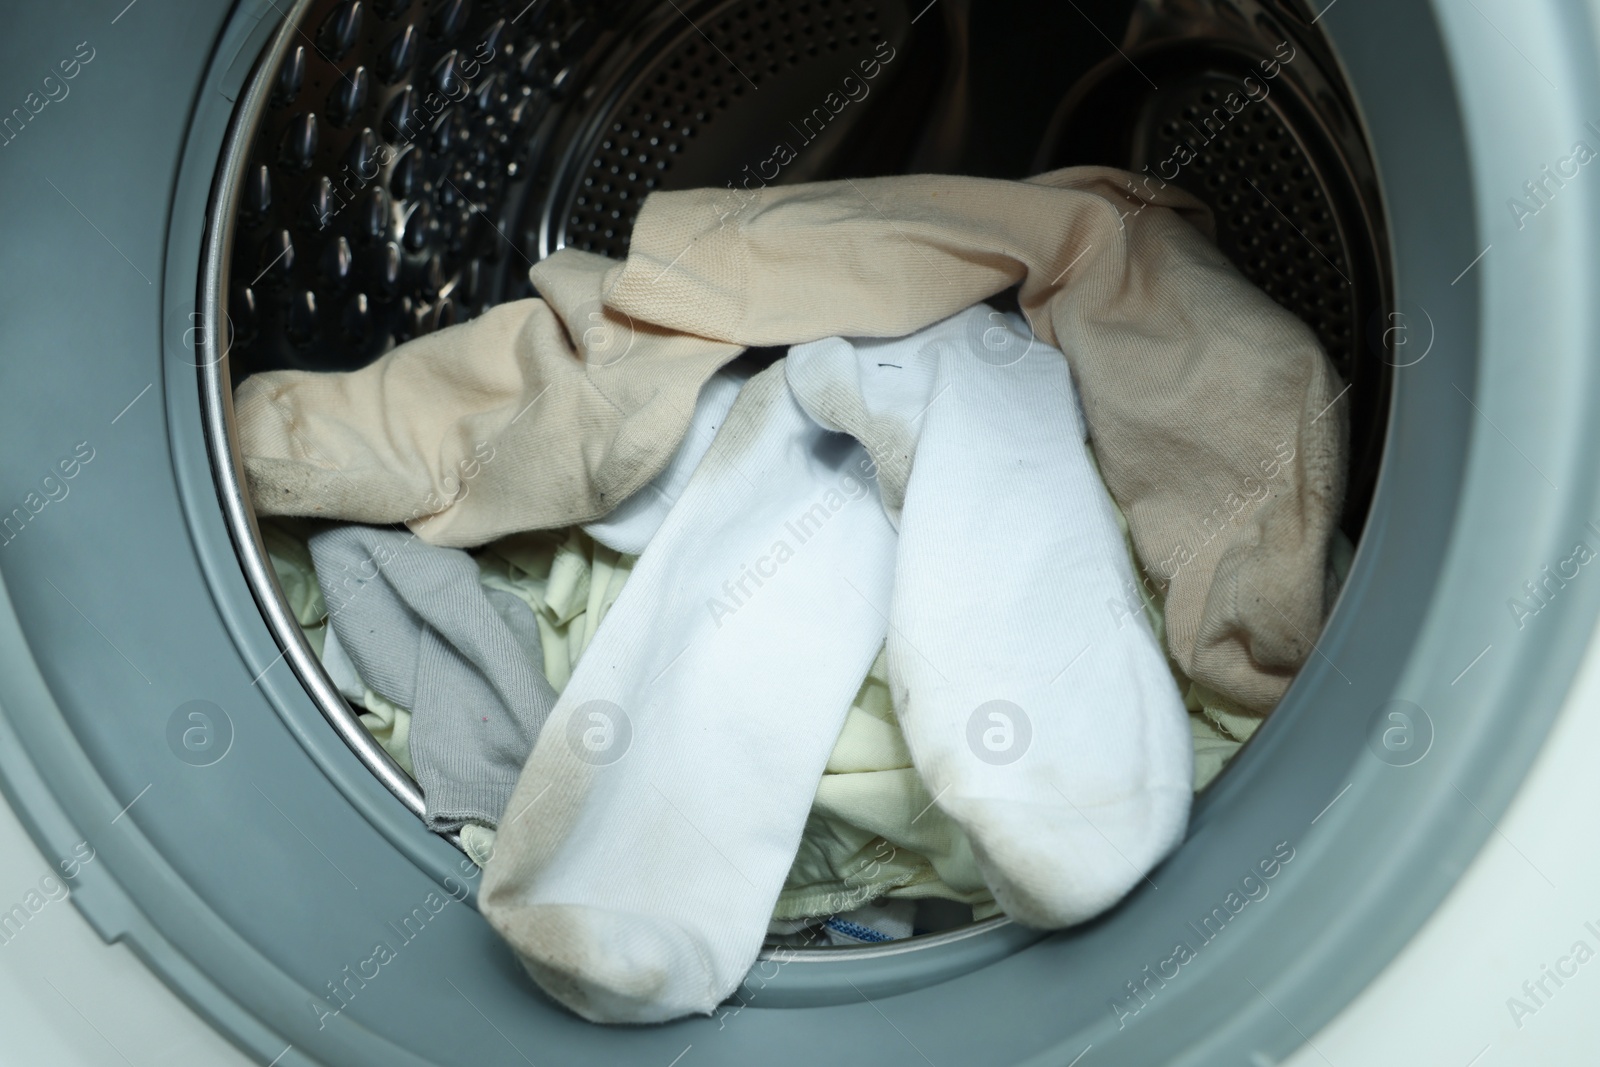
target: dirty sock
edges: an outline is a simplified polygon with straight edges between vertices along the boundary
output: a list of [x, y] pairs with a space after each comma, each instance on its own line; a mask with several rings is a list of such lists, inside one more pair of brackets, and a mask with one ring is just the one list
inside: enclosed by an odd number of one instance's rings
[[1110, 501], [1086, 447], [1084, 424], [1066, 361], [1059, 351], [1033, 338], [1024, 321], [980, 305], [897, 342], [852, 342], [854, 367], [838, 340], [795, 347], [788, 376], [808, 410], [869, 442], [890, 499], [889, 474], [907, 470], [888, 642], [890, 687], [909, 750], [931, 796], [966, 830], [987, 884], [1006, 913], [1024, 924], [1051, 929], [1084, 920], [1114, 904], [1178, 843], [1186, 826], [1193, 764], [1185, 711], [1157, 640], [1143, 619], [1112, 611], [1134, 579]]
[[354, 681], [337, 658], [331, 671], [346, 696], [362, 679], [388, 701], [412, 711], [409, 755], [425, 800], [425, 821], [435, 830], [452, 830], [469, 821], [494, 826], [517, 780], [518, 773], [557, 697], [534, 665], [543, 661], [539, 633], [532, 611], [514, 595], [482, 587], [476, 562], [463, 551], [429, 545], [407, 531], [343, 525], [313, 535], [308, 542], [340, 651], [359, 674]]
[[734, 991], [758, 955], [776, 900], [796, 853], [814, 793], [848, 709], [884, 638], [896, 537], [863, 470], [868, 456], [852, 438], [820, 429], [793, 401], [779, 363], [750, 380], [574, 672], [505, 812], [480, 899], [484, 915], [517, 950], [532, 977], [550, 996], [593, 1021], [644, 1023], [711, 1011]]

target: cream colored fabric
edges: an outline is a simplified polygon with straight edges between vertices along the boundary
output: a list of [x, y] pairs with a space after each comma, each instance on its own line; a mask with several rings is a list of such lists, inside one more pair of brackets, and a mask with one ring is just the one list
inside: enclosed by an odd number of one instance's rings
[[563, 690], [577, 662], [620, 593], [638, 557], [618, 553], [594, 541], [579, 529], [533, 533], [503, 539], [477, 555], [483, 585], [512, 593], [527, 602], [538, 622], [544, 653], [543, 673], [558, 694]]
[[799, 919], [848, 911], [885, 896], [895, 899], [944, 898], [973, 905], [979, 919], [998, 912], [962, 830], [929, 796], [917, 775], [894, 713], [888, 685], [886, 654], [880, 652], [857, 694], [821, 779], [798, 851], [772, 916], [776, 920]]
[[259, 515], [308, 515], [380, 525], [404, 522], [431, 544], [474, 547], [514, 532], [565, 527], [600, 518], [655, 477], [675, 452], [705, 380], [745, 346], [663, 331], [643, 323], [615, 325], [599, 311], [602, 282], [612, 260], [566, 249], [534, 267], [531, 275], [545, 299], [504, 303], [470, 322], [418, 338], [353, 373], [275, 371], [251, 376], [234, 393], [235, 419], [248, 484]]
[[641, 209], [626, 264], [567, 249], [534, 266], [531, 278], [546, 300], [521, 301], [398, 348], [367, 368], [340, 375], [278, 370], [249, 378], [235, 395], [240, 445], [258, 511], [387, 523], [406, 521], [431, 543], [472, 546], [518, 530], [561, 527], [597, 518], [659, 473], [678, 446], [704, 379], [745, 346], [794, 344], [830, 336], [903, 336], [1020, 282], [1020, 304], [1038, 338], [1063, 350], [1069, 358], [1108, 488], [1131, 522], [1139, 559], [1167, 593], [1169, 650], [1188, 675], [1258, 712], [1273, 706], [1308, 653], [1324, 613], [1322, 582], [1328, 543], [1343, 496], [1346, 419], [1338, 379], [1308, 328], [1241, 277], [1196, 227], [1208, 225], [1203, 207], [1175, 189], [1149, 190], [1106, 168], [1070, 168], [1018, 183], [951, 176], [909, 176], [768, 188], [746, 197], [712, 189], [654, 194]]

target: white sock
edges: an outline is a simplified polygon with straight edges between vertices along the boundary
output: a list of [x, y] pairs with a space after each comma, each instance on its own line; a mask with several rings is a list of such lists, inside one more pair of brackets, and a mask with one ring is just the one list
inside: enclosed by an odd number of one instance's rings
[[504, 815], [481, 895], [482, 911], [517, 950], [540, 987], [579, 1014], [597, 1022], [651, 1022], [711, 1011], [734, 991], [759, 953], [775, 902], [795, 855], [814, 793], [846, 713], [884, 638], [896, 540], [864, 469], [871, 464], [854, 439], [820, 429], [793, 401], [779, 364], [751, 379], [581, 660], [536, 745]]
[[[904, 496], [888, 645], [890, 682], [908, 748], [930, 794], [967, 832], [986, 881], [1005, 913], [1024, 924], [1051, 929], [1087, 919], [1115, 903], [1182, 839], [1191, 795], [1192, 759], [1186, 713], [1155, 637], [1143, 620], [1110, 610], [1134, 578], [1109, 498], [1086, 449], [1084, 424], [1064, 356], [1030, 336], [1025, 324], [980, 305], [893, 344], [853, 342], [862, 410], [876, 417], [868, 440], [889, 440], [887, 404], [899, 403], [898, 423], [913, 431], [914, 462]], [[791, 349], [789, 379], [809, 411], [820, 400], [830, 423], [849, 407], [836, 398], [850, 381], [836, 340]], [[932, 360], [938, 367], [927, 388], [892, 389], [881, 380], [896, 365], [916, 367], [918, 383]]]
[[674, 503], [679, 498], [709, 447], [748, 375], [735, 369], [724, 368], [711, 376], [700, 391], [689, 426], [674, 457], [654, 480], [625, 500], [603, 519], [583, 525], [584, 531], [596, 541], [620, 553], [640, 555]]

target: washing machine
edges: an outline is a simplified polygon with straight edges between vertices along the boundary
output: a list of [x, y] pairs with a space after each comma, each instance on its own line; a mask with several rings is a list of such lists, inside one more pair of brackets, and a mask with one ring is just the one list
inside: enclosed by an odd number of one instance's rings
[[[13, 9], [0, 36], [0, 347], [0, 784], [9, 807], [0, 824], [0, 1063], [333, 1065], [1114, 1064], [1573, 1064], [1593, 1062], [1599, 947], [1600, 713], [1599, 343], [1593, 294], [1600, 289], [1600, 11], [1583, 3], [1438, 0], [115, 0]], [[874, 947], [767, 949], [726, 1011], [653, 1027], [599, 1027], [541, 995], [475, 908], [478, 870], [458, 841], [425, 828], [418, 788], [368, 732], [316, 661], [267, 559], [234, 442], [231, 386], [264, 368], [346, 369], [531, 291], [527, 266], [564, 246], [624, 257], [637, 206], [653, 190], [743, 182], [789, 137], [805, 141], [784, 182], [926, 171], [1015, 178], [1066, 164], [1106, 163], [1187, 189], [1213, 209], [1219, 245], [1243, 273], [1313, 328], [1348, 386], [1351, 485], [1341, 527], [1356, 551], [1332, 612], [1286, 697], [1194, 806], [1186, 841], [1111, 912], [1049, 935], [993, 918]]]

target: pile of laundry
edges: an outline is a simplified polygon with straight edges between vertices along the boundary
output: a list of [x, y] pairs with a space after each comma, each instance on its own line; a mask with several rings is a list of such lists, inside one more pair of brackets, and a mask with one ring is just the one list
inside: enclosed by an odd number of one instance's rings
[[649, 1022], [711, 1011], [734, 991], [767, 938], [820, 933], [830, 943], [866, 943], [916, 933], [918, 901], [939, 900], [1048, 930], [1083, 921], [1115, 903], [1183, 838], [1191, 798], [1273, 707], [1310, 651], [1350, 553], [1337, 531], [1346, 449], [1340, 383], [1309, 329], [1238, 275], [1207, 237], [1209, 217], [1191, 197], [1105, 168], [1070, 168], [1018, 183], [938, 175], [652, 195], [641, 209], [625, 263], [564, 249], [531, 268], [540, 294], [404, 345], [354, 373], [269, 372], [246, 379], [234, 395], [238, 439], [253, 498], [262, 524], [282, 586], [331, 677], [424, 794], [429, 826], [454, 831], [486, 868], [479, 906], [547, 994], [596, 1022]]

